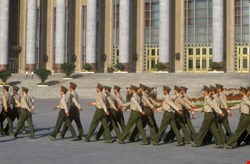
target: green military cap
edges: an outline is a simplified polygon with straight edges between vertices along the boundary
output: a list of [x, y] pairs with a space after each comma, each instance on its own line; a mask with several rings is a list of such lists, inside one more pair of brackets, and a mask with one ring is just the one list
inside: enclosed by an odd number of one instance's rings
[[4, 84], [3, 88], [8, 91], [9, 90], [9, 86], [5, 85]]
[[132, 84], [130, 88], [133, 90], [138, 90], [139, 88], [137, 86], [133, 85]]
[[24, 87], [22, 87], [22, 91], [26, 92], [26, 93], [30, 90], [28, 88]]
[[148, 87], [147, 91], [148, 89], [148, 92], [152, 92], [150, 91], [154, 90], [154, 87]]
[[19, 89], [19, 87], [15, 86], [13, 86], [13, 90], [16, 91], [20, 90]]
[[246, 92], [249, 90], [245, 87], [242, 87], [241, 85], [240, 90]]
[[174, 90], [175, 90], [179, 92], [181, 91], [181, 88], [177, 86], [174, 86]]
[[104, 88], [102, 84], [98, 83], [97, 84], [97, 88], [100, 88], [98, 89], [103, 90], [103, 88]]
[[62, 86], [61, 87], [60, 91], [64, 91], [62, 92], [67, 93], [68, 89], [66, 87]]
[[208, 86], [204, 86], [203, 89], [203, 91], [206, 91], [210, 92], [210, 88]]
[[113, 87], [108, 86], [104, 86], [104, 89], [107, 90], [111, 91], [111, 88]]
[[114, 89], [118, 89], [116, 90], [120, 91], [121, 87], [116, 85], [114, 85]]
[[224, 89], [223, 88], [225, 87], [223, 85], [219, 84], [215, 84], [217, 89], [218, 88]]
[[189, 89], [187, 87], [181, 86], [181, 90], [187, 91]]
[[167, 90], [169, 93], [171, 90], [171, 88], [167, 86], [163, 86], [163, 90]]
[[145, 90], [149, 89], [151, 87], [146, 86], [148, 85], [140, 84], [140, 88], [143, 88]]
[[210, 88], [211, 91], [216, 91], [218, 89], [216, 87], [211, 85]]
[[70, 83], [70, 87], [74, 89], [78, 86], [74, 83], [72, 82], [71, 82]]

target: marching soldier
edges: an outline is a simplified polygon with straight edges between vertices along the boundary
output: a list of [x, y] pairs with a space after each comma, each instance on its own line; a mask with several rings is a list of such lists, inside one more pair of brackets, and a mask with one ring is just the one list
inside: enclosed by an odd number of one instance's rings
[[137, 93], [138, 87], [131, 85], [132, 94], [133, 94], [131, 98], [131, 102], [129, 103], [124, 104], [124, 107], [126, 107], [130, 106], [131, 112], [130, 117], [127, 123], [127, 125], [125, 129], [121, 135], [117, 138], [118, 143], [123, 144], [129, 133], [132, 127], [135, 125], [137, 126], [140, 136], [141, 134], [142, 140], [142, 145], [148, 145], [148, 143], [147, 139], [146, 134], [143, 127], [142, 126], [142, 115], [145, 115], [145, 113], [142, 109], [140, 105], [140, 98]]
[[70, 115], [69, 112], [66, 100], [66, 94], [68, 90], [68, 89], [63, 86], [61, 86], [60, 93], [61, 97], [60, 104], [57, 106], [53, 108], [56, 109], [60, 109], [56, 124], [55, 128], [51, 133], [48, 138], [53, 141], [57, 140], [56, 139], [56, 136], [60, 130], [60, 129], [64, 122], [65, 122], [65, 124], [70, 131], [72, 135], [72, 141], [74, 141], [78, 140], [78, 136], [77, 138], [76, 133], [71, 123], [69, 116]]
[[156, 109], [159, 110], [163, 110], [164, 112], [163, 119], [162, 117], [161, 125], [158, 132], [153, 141], [153, 144], [156, 145], [157, 145], [161, 138], [161, 137], [163, 134], [169, 123], [174, 132], [176, 136], [178, 144], [176, 145], [179, 146], [183, 146], [184, 144], [184, 142], [183, 142], [180, 134], [175, 121], [174, 111], [181, 115], [183, 114], [181, 110], [179, 110], [177, 106], [173, 103], [171, 98], [169, 94], [171, 90], [169, 87], [165, 86], [163, 86], [163, 89], [164, 99], [162, 103], [160, 108]]
[[193, 109], [190, 111], [202, 111], [206, 114], [204, 114], [204, 119], [201, 126], [197, 139], [192, 143], [192, 146], [195, 147], [201, 146], [202, 143], [204, 138], [209, 130], [210, 130], [212, 134], [217, 142], [216, 148], [223, 148], [223, 144], [217, 131], [215, 120], [215, 117], [213, 113], [213, 109], [219, 114], [220, 114], [223, 118], [224, 114], [218, 106], [214, 105], [214, 104], [209, 96], [210, 90], [210, 88], [206, 86], [205, 85], [203, 89], [204, 97], [204, 104], [203, 108]]
[[120, 93], [121, 87], [116, 85], [115, 85], [113, 89], [114, 95], [115, 95], [114, 100], [115, 106], [118, 107], [117, 118], [119, 124], [122, 130], [123, 131], [124, 131], [126, 124], [125, 126], [125, 121], [122, 109], [123, 106], [122, 97]]
[[[118, 108], [116, 107], [114, 103], [114, 99], [111, 94], [110, 91], [111, 93], [111, 87], [107, 86], [104, 86], [105, 91], [106, 95], [106, 102], [105, 100], [107, 108], [110, 114], [109, 118], [108, 116], [107, 118], [107, 122], [108, 120], [110, 132], [114, 129], [117, 136], [117, 137], [120, 136], [120, 131], [118, 125], [117, 113], [119, 112]], [[99, 131], [96, 136], [96, 140], [100, 140], [99, 139], [103, 133], [104, 131], [104, 129], [102, 125], [99, 130]]]
[[219, 106], [223, 112], [225, 116], [226, 117], [221, 118], [220, 120], [222, 123], [225, 129], [226, 133], [226, 139], [227, 141], [230, 137], [232, 133], [231, 130], [228, 119], [228, 115], [230, 116], [233, 114], [230, 111], [230, 109], [227, 104], [227, 100], [226, 96], [224, 92], [224, 86], [219, 84], [216, 84], [218, 95], [220, 102], [220, 106]]
[[3, 90], [2, 103], [2, 111], [0, 115], [0, 136], [2, 135], [3, 129], [3, 123], [6, 118], [7, 118], [8, 124], [9, 129], [8, 130], [7, 134], [14, 136], [13, 135], [13, 123], [12, 119], [11, 102], [11, 97], [9, 93], [9, 87], [7, 86], [3, 86]]
[[[149, 87], [143, 84], [140, 84], [139, 92], [141, 95], [141, 102], [142, 108], [145, 113], [145, 116], [141, 117], [143, 118], [143, 124], [142, 122], [143, 128], [145, 128], [147, 124], [148, 125], [150, 129], [151, 140], [152, 139], [153, 139], [158, 131], [158, 128], [155, 120], [154, 113], [154, 112], [158, 112], [151, 102], [149, 97], [147, 93], [146, 92], [149, 88]], [[137, 134], [138, 134], [138, 130], [136, 126], [129, 140], [132, 141], [134, 141]]]
[[95, 104], [94, 102], [91, 102], [87, 104], [90, 106], [96, 106], [96, 111], [93, 117], [90, 127], [89, 131], [86, 137], [83, 138], [85, 142], [89, 142], [91, 137], [94, 133], [99, 123], [100, 122], [101, 122], [104, 129], [105, 139], [105, 143], [111, 143], [113, 142], [111, 138], [111, 134], [109, 129], [106, 116], [110, 116], [108, 115], [110, 114], [104, 102], [104, 97], [102, 93], [103, 87], [104, 86], [98, 83], [96, 88], [97, 96]]
[[35, 132], [32, 119], [32, 114], [33, 110], [31, 108], [31, 96], [30, 98], [27, 94], [29, 89], [25, 87], [22, 87], [22, 91], [21, 104], [21, 114], [19, 118], [17, 126], [16, 131], [14, 134], [14, 136], [16, 139], [19, 132], [22, 128], [24, 125], [24, 123], [26, 120], [29, 126], [30, 132], [30, 137], [31, 139], [35, 139], [35, 137], [34, 132]]
[[[79, 132], [79, 136], [78, 134], [79, 139], [83, 139], [81, 138], [84, 137], [82, 124], [81, 125], [80, 112], [81, 111], [83, 110], [79, 102], [79, 96], [77, 92], [75, 90], [77, 86], [75, 83], [71, 82], [70, 83], [69, 87], [70, 93], [67, 101], [69, 108], [69, 116], [71, 123], [74, 119], [74, 121], [76, 124]], [[65, 123], [62, 132], [60, 134], [63, 139], [67, 130], [67, 127]]]
[[230, 138], [225, 146], [225, 148], [229, 149], [233, 149], [234, 148], [236, 143], [240, 137], [244, 132], [246, 130], [250, 135], [250, 110], [249, 112], [250, 105], [250, 101], [248, 97], [247, 96], [248, 89], [244, 87], [242, 87], [240, 88], [241, 92], [242, 97], [243, 96], [240, 104], [233, 107], [230, 109], [239, 109], [241, 114], [239, 122], [236, 130], [234, 135]]

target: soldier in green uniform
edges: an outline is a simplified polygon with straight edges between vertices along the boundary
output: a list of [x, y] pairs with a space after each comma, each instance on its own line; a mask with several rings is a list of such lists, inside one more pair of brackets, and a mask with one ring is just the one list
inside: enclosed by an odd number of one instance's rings
[[96, 111], [93, 117], [90, 127], [89, 131], [86, 137], [84, 137], [84, 141], [87, 142], [89, 142], [91, 137], [94, 133], [99, 123], [100, 122], [101, 122], [104, 129], [105, 139], [105, 143], [110, 143], [114, 142], [112, 140], [110, 131], [108, 125], [106, 116], [109, 116], [109, 111], [108, 111], [106, 106], [104, 102], [104, 97], [102, 93], [103, 87], [104, 86], [98, 83], [96, 88], [97, 96], [95, 104], [94, 102], [91, 102], [87, 104], [90, 106], [96, 106]]
[[[76, 123], [79, 133], [78, 137], [81, 141], [82, 137], [84, 137], [82, 124], [81, 122], [80, 115], [80, 111], [82, 111], [83, 110], [79, 102], [79, 96], [77, 92], [75, 90], [77, 86], [75, 83], [71, 82], [70, 83], [69, 87], [70, 93], [67, 102], [67, 103], [69, 107], [69, 116], [71, 123], [74, 119], [75, 124]], [[60, 134], [63, 139], [65, 135], [65, 134], [68, 129], [65, 123], [62, 132]]]
[[[120, 136], [120, 132], [118, 123], [118, 119], [116, 118], [118, 118], [117, 114], [119, 111], [117, 107], [116, 107], [114, 103], [114, 99], [112, 95], [111, 94], [111, 87], [107, 86], [104, 86], [105, 91], [106, 95], [106, 100], [105, 100], [107, 108], [110, 114], [107, 118], [107, 121], [109, 125], [110, 132], [114, 129], [117, 136], [117, 137]], [[104, 131], [104, 130], [103, 126], [101, 126], [96, 136], [96, 140], [100, 140], [99, 139], [103, 133]]]
[[221, 140], [216, 127], [215, 117], [213, 111], [214, 108], [215, 112], [219, 114], [220, 114], [223, 118], [224, 114], [218, 106], [214, 105], [209, 95], [210, 91], [210, 88], [206, 86], [205, 85], [203, 89], [204, 97], [204, 104], [202, 108], [198, 108], [190, 110], [192, 111], [202, 111], [206, 114], [204, 114], [204, 118], [202, 124], [197, 138], [192, 144], [193, 147], [196, 147], [201, 146], [202, 143], [204, 138], [209, 130], [210, 130], [215, 139], [217, 144], [215, 147], [216, 148], [223, 148], [223, 143]]
[[233, 149], [235, 147], [236, 143], [240, 137], [244, 132], [246, 130], [250, 135], [250, 110], [249, 112], [250, 105], [250, 101], [248, 97], [247, 96], [248, 89], [244, 87], [241, 87], [241, 95], [243, 96], [240, 104], [233, 107], [230, 109], [239, 109], [241, 114], [239, 122], [236, 130], [234, 135], [230, 138], [225, 146], [225, 148], [229, 149]]
[[130, 106], [131, 112], [130, 117], [127, 123], [127, 125], [125, 129], [122, 134], [118, 137], [117, 141], [121, 144], [123, 144], [125, 140], [129, 134], [130, 131], [133, 127], [135, 125], [137, 126], [140, 136], [141, 134], [142, 140], [142, 145], [147, 145], [148, 143], [147, 139], [146, 134], [143, 127], [142, 126], [142, 115], [145, 115], [145, 113], [142, 109], [140, 105], [140, 98], [137, 93], [138, 87], [131, 85], [132, 95], [130, 103], [123, 104], [125, 105], [123, 106], [126, 107]]
[[19, 118], [17, 126], [16, 131], [14, 134], [14, 136], [16, 139], [19, 132], [22, 128], [24, 125], [24, 123], [26, 120], [29, 126], [30, 132], [30, 137], [31, 139], [35, 139], [35, 135], [34, 134], [35, 132], [32, 119], [32, 114], [33, 110], [31, 108], [31, 96], [30, 98], [27, 94], [29, 89], [25, 87], [22, 87], [22, 91], [21, 104], [21, 114]]
[[3, 90], [2, 103], [2, 111], [0, 115], [0, 135], [2, 135], [3, 129], [3, 123], [6, 118], [7, 118], [8, 124], [9, 129], [8, 130], [7, 134], [14, 136], [13, 135], [13, 123], [12, 119], [11, 104], [11, 97], [9, 93], [9, 86], [3, 86]]
[[[149, 126], [150, 130], [151, 139], [153, 140], [153, 139], [158, 131], [158, 127], [155, 120], [154, 113], [155, 112], [157, 112], [156, 108], [154, 106], [150, 100], [150, 99], [147, 93], [146, 92], [149, 88], [149, 87], [143, 84], [140, 84], [139, 92], [141, 95], [141, 104], [142, 108], [145, 113], [145, 116], [141, 117], [143, 118], [143, 123], [142, 121], [143, 128], [145, 128], [147, 124]], [[134, 141], [136, 136], [137, 136], [138, 132], [138, 128], [136, 126], [132, 134], [129, 139], [130, 141]]]
[[163, 110], [164, 112], [164, 114], [162, 120], [161, 125], [158, 132], [153, 141], [153, 144], [156, 145], [157, 145], [161, 138], [161, 137], [164, 133], [164, 132], [168, 125], [170, 125], [174, 132], [176, 136], [178, 144], [176, 145], [179, 146], [183, 146], [184, 144], [184, 142], [183, 142], [180, 134], [175, 121], [174, 111], [176, 111], [178, 114], [183, 115], [182, 111], [178, 109], [178, 107], [173, 103], [171, 98], [169, 94], [171, 90], [169, 87], [165, 86], [163, 86], [163, 89], [164, 99], [162, 103], [160, 108], [156, 109], [159, 110]]
[[123, 112], [122, 108], [123, 106], [122, 97], [120, 93], [121, 87], [116, 85], [114, 85], [113, 90], [115, 96], [114, 99], [115, 106], [117, 107], [119, 111], [117, 113], [117, 119], [120, 126], [122, 130], [123, 131], [124, 131], [126, 124], [125, 126], [125, 121]]
[[64, 122], [70, 131], [72, 135], [72, 141], [74, 141], [78, 140], [78, 136], [77, 138], [76, 133], [72, 125], [71, 124], [69, 116], [70, 115], [69, 112], [66, 100], [66, 94], [68, 90], [68, 89], [63, 86], [61, 86], [60, 93], [61, 97], [60, 104], [57, 106], [53, 108], [56, 109], [60, 109], [56, 124], [55, 128], [51, 133], [48, 138], [53, 141], [57, 140], [56, 139], [56, 137]]
[[221, 122], [224, 127], [224, 128], [226, 132], [226, 141], [230, 138], [232, 133], [231, 130], [229, 123], [228, 116], [230, 116], [233, 114], [230, 111], [230, 109], [227, 104], [227, 100], [226, 96], [224, 92], [224, 86], [219, 84], [216, 84], [218, 95], [220, 102], [220, 106], [219, 106], [223, 112], [225, 116], [226, 117], [220, 118], [219, 122], [220, 121]]

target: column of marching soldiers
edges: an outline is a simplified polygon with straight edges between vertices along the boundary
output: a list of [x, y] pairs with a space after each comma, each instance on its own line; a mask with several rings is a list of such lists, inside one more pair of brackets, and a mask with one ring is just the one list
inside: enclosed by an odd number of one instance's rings
[[[79, 112], [83, 110], [79, 102], [79, 97], [76, 91], [77, 85], [71, 81], [69, 88], [70, 94], [67, 95], [68, 89], [61, 85], [60, 92], [61, 98], [58, 106], [53, 109], [59, 109], [59, 113], [54, 130], [50, 134], [48, 138], [54, 142], [58, 134], [63, 139], [68, 129], [72, 136], [72, 141], [81, 140], [89, 142], [100, 122], [101, 126], [94, 139], [98, 140], [103, 136], [105, 143], [111, 143], [115, 141], [110, 134], [113, 129], [116, 134], [116, 141], [123, 145], [125, 141], [132, 142], [142, 140], [141, 145], [148, 145], [151, 141], [152, 145], [157, 145], [161, 140], [165, 143], [173, 142], [176, 137], [177, 142], [177, 146], [183, 146], [190, 143], [193, 147], [197, 147], [212, 143], [212, 138], [214, 138], [215, 148], [226, 148], [231, 149], [238, 146], [243, 142], [249, 145], [250, 135], [250, 102], [249, 98], [250, 94], [250, 87], [241, 87], [239, 91], [242, 97], [240, 104], [229, 108], [227, 104], [227, 99], [223, 85], [216, 84], [216, 86], [204, 86], [203, 90], [204, 102], [203, 107], [197, 108], [187, 95], [188, 88], [175, 86], [174, 89], [175, 99], [170, 98], [171, 87], [163, 86], [162, 91], [164, 95], [163, 101], [157, 101], [152, 93], [152, 88], [143, 84], [138, 87], [133, 85], [128, 88], [129, 102], [124, 103], [120, 94], [121, 87], [115, 85], [113, 88], [114, 97], [111, 93], [112, 87], [102, 85], [98, 83], [96, 87], [97, 96], [95, 102], [88, 103], [89, 106], [95, 106], [96, 108], [88, 133], [84, 135]], [[31, 99], [28, 95], [28, 88], [22, 87], [22, 95], [18, 94], [19, 87], [13, 85], [13, 95], [9, 94], [9, 86], [3, 86], [2, 109], [0, 116], [0, 135], [2, 136], [3, 132], [16, 138], [19, 133], [26, 133], [24, 123], [27, 122], [30, 130], [30, 138], [35, 139], [35, 132], [32, 119]], [[198, 135], [192, 124], [190, 113], [201, 111], [205, 113]], [[232, 109], [239, 109], [240, 117], [237, 129], [233, 135], [229, 125], [228, 116], [232, 116]], [[159, 129], [154, 116], [154, 112], [163, 111], [163, 116]], [[126, 125], [124, 118], [123, 112], [129, 109], [132, 111]], [[148, 125], [150, 132], [150, 141], [149, 143], [144, 129]], [[73, 120], [76, 123], [79, 133], [78, 137], [71, 123]], [[13, 129], [13, 123], [16, 118], [18, 119], [17, 127], [14, 133]], [[3, 130], [3, 123], [6, 118], [8, 123]], [[170, 126], [170, 131], [164, 135], [169, 124]], [[184, 137], [181, 136], [180, 131], [181, 129]], [[102, 90], [105, 90], [105, 97]]]

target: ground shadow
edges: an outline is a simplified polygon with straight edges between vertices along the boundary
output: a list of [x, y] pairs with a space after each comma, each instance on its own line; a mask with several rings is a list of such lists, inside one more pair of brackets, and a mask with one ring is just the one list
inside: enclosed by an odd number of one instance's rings
[[22, 81], [14, 81], [7, 83], [11, 86], [17, 85], [22, 83], [20, 82]]
[[75, 79], [82, 78], [84, 76], [80, 74], [75, 74], [71, 76], [74, 80]]
[[48, 86], [51, 86], [56, 85], [60, 83], [61, 82], [57, 80], [54, 80], [46, 82]]

